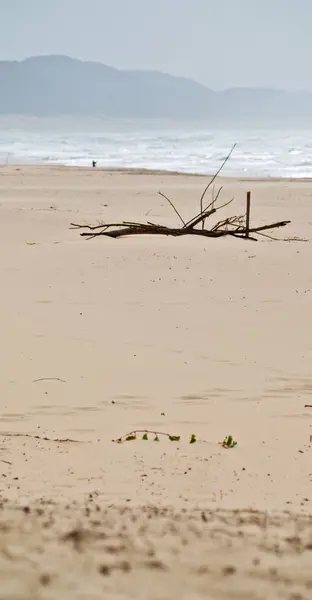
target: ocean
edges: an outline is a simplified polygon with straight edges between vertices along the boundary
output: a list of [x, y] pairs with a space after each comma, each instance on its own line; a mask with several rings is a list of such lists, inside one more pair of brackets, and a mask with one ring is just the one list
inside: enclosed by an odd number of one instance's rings
[[224, 175], [252, 177], [273, 177], [290, 178], [312, 177], [312, 129], [280, 127], [276, 128], [265, 128], [254, 125], [246, 126], [194, 123], [121, 121], [111, 121], [103, 119], [84, 119], [80, 120], [71, 118], [47, 119], [37, 119], [6, 117], [0, 117], [0, 164], [48, 164], [76, 166], [90, 166], [93, 160], [97, 161], [97, 167], [116, 168], [143, 168], [205, 174], [212, 174], [218, 167], [234, 143], [238, 144], [224, 171]]

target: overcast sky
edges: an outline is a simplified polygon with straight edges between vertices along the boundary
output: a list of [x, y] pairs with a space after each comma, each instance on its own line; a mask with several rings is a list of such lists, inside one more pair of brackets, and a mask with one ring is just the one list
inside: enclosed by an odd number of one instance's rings
[[271, 86], [288, 89], [312, 89], [312, 0], [0, 0], [0, 60], [18, 59], [40, 54], [64, 54], [86, 60], [96, 60], [118, 68], [133, 69], [155, 69], [192, 78], [212, 88], [219, 89], [235, 86]]

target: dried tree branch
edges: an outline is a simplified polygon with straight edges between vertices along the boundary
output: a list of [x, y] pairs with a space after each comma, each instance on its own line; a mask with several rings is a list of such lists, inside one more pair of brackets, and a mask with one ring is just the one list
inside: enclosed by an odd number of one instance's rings
[[[108, 229], [91, 233], [88, 231], [83, 231], [80, 236], [89, 237], [91, 235], [94, 237], [105, 236], [113, 238], [117, 238], [127, 236], [144, 234], [155, 235], [164, 235], [178, 237], [188, 235], [196, 235], [206, 237], [215, 238], [229, 235], [235, 237], [244, 238], [246, 235], [246, 227], [234, 223], [235, 229], [228, 228], [234, 225], [231, 219], [226, 219], [210, 230], [206, 229], [184, 228], [173, 228], [165, 226], [143, 224], [139, 223], [128, 226], [124, 223], [116, 224], [112, 225], [113, 229]], [[282, 227], [286, 226], [291, 221], [282, 221], [249, 229], [250, 233], [259, 233], [263, 231]], [[237, 219], [235, 216], [232, 219]], [[87, 228], [87, 226], [81, 226]]]
[[181, 221], [184, 226], [185, 226], [185, 222], [180, 214], [176, 208], [173, 203], [166, 195], [159, 191], [158, 194], [168, 201], [168, 202], [171, 206]]

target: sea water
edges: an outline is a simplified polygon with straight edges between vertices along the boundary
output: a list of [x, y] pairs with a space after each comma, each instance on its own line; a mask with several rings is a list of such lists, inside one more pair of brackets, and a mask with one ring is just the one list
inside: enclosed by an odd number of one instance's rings
[[91, 166], [93, 160], [97, 162], [97, 167], [114, 168], [138, 168], [209, 174], [216, 170], [233, 145], [237, 144], [234, 153], [224, 169], [224, 175], [254, 177], [312, 177], [312, 129], [280, 127], [261, 127], [254, 125], [235, 125], [192, 123], [121, 121], [112, 121], [104, 119], [75, 119], [71, 118], [47, 119], [35, 119], [8, 117], [0, 117], [0, 164], [41, 164], [77, 166]]

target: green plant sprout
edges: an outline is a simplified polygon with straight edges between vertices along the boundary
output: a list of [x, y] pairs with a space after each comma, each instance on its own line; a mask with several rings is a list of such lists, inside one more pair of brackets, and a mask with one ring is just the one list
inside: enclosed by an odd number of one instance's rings
[[[153, 442], [160, 442], [160, 436], [166, 437], [172, 442], [178, 442], [182, 439], [180, 435], [174, 435], [170, 433], [165, 432], [161, 432], [149, 430], [135, 430], [117, 438], [112, 440], [112, 442], [121, 444], [126, 441], [134, 441], [138, 439], [138, 435], [142, 435], [142, 441], [149, 441], [149, 435], [153, 436]], [[189, 443], [194, 444], [197, 440], [196, 435], [192, 433]]]
[[233, 438], [231, 435], [227, 435], [222, 442], [219, 443], [223, 446], [223, 447], [227, 449], [234, 448], [237, 444], [237, 443]]
[[[142, 435], [141, 440], [144, 441], [149, 441], [149, 435], [153, 437], [153, 442], [160, 442], [160, 436], [167, 437], [169, 441], [174, 442], [178, 442], [182, 439], [180, 435], [174, 435], [170, 433], [164, 432], [155, 431], [145, 429], [147, 430], [135, 430], [128, 433], [117, 438], [112, 440], [112, 442], [120, 444], [124, 442], [135, 441], [139, 438], [137, 437]], [[221, 447], [228, 449], [233, 448], [238, 444], [231, 435], [225, 437], [223, 441], [218, 443], [223, 446]], [[193, 444], [197, 442], [197, 437], [194, 433], [190, 435], [189, 444]]]

